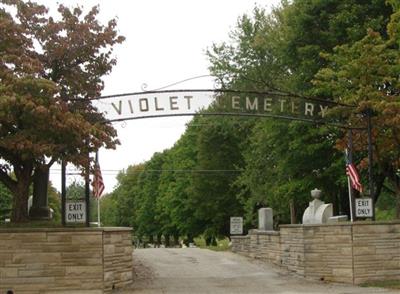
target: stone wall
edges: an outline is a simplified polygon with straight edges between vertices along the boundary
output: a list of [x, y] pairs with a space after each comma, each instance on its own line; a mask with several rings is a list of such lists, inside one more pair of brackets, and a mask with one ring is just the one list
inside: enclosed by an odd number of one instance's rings
[[303, 227], [285, 227], [280, 230], [280, 234], [281, 250], [281, 265], [289, 271], [299, 275], [304, 276], [305, 272], [305, 267], [304, 240]]
[[[248, 236], [232, 237], [232, 251], [255, 258], [261, 258], [269, 262], [273, 262], [300, 276], [322, 280], [359, 284], [363, 282], [374, 280], [393, 280], [400, 279], [400, 222], [358, 222], [349, 223], [318, 225], [282, 225], [279, 232], [263, 232], [251, 229]], [[249, 240], [249, 246], [237, 245], [244, 244], [243, 240]]]
[[248, 256], [250, 252], [250, 236], [248, 235], [246, 236], [231, 236], [232, 244], [231, 250], [236, 253], [243, 255]]
[[16, 293], [59, 293], [67, 291], [83, 293], [101, 293], [132, 283], [132, 246], [130, 241], [131, 230], [126, 228], [60, 228], [48, 229], [37, 228], [35, 229], [0, 229], [0, 293], [4, 293], [8, 290], [12, 290]]
[[400, 223], [374, 224], [368, 224], [353, 225], [353, 250], [354, 272], [354, 282], [357, 284], [367, 281], [378, 280], [400, 280]]
[[304, 244], [304, 268], [306, 277], [330, 281], [350, 283], [353, 283], [352, 258], [352, 247], [351, 226], [306, 226], [303, 228]]
[[132, 283], [132, 272], [133, 268], [132, 261], [132, 238], [130, 233], [128, 234], [123, 231], [116, 232], [112, 230], [105, 229], [103, 236], [104, 256], [103, 262], [104, 270], [104, 287], [105, 291], [110, 291], [113, 289], [118, 289], [126, 287]]
[[250, 234], [250, 242], [249, 247], [250, 251], [249, 256], [255, 258], [265, 260], [265, 261], [280, 265], [281, 255], [280, 237], [279, 232], [273, 231], [269, 231], [251, 230]]

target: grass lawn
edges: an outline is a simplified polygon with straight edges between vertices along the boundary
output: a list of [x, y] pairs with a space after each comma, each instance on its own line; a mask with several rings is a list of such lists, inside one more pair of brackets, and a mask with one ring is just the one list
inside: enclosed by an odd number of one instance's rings
[[61, 227], [61, 225], [59, 221], [58, 222], [52, 221], [46, 221], [40, 220], [42, 221], [32, 221], [17, 223], [0, 223], [0, 228], [37, 228], [56, 227]]
[[[35, 221], [31, 220], [30, 221], [18, 223], [0, 223], [0, 228], [63, 228], [63, 227], [60, 220], [47, 220], [49, 221], [43, 220], [39, 220]], [[77, 224], [71, 224], [66, 226], [67, 228], [70, 227], [77, 228], [82, 227], [82, 228], [86, 227], [84, 223], [81, 223]], [[93, 224], [89, 225], [92, 227], [97, 227], [97, 225]]]
[[379, 281], [367, 282], [360, 285], [363, 287], [379, 287], [393, 289], [400, 289], [400, 280], [389, 280], [387, 281]]
[[229, 239], [227, 238], [225, 238], [221, 240], [217, 240], [217, 246], [206, 246], [205, 239], [201, 237], [197, 238], [194, 238], [195, 243], [199, 248], [208, 249], [215, 251], [225, 251], [229, 250]]

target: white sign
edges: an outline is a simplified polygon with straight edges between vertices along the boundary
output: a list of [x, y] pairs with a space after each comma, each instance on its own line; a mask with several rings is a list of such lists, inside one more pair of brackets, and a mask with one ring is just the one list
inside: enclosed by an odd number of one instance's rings
[[209, 91], [201, 92], [193, 92], [189, 91], [175, 91], [157, 92], [150, 94], [146, 93], [136, 94], [129, 94], [121, 96], [110, 96], [96, 100], [92, 100], [93, 105], [98, 108], [99, 111], [103, 113], [108, 120], [117, 120], [133, 118], [143, 118], [157, 116], [159, 115], [164, 116], [182, 114], [193, 114], [204, 108], [207, 108], [215, 99], [215, 94]]
[[167, 90], [165, 91], [157, 91], [106, 96], [92, 100], [93, 105], [109, 120], [119, 120], [151, 117], [158, 116], [193, 115], [197, 113], [202, 109], [205, 109], [213, 103], [218, 106], [219, 111], [226, 112], [252, 113], [254, 112], [266, 115], [278, 115], [285, 114], [294, 117], [324, 118], [330, 106], [324, 104], [308, 101], [304, 99], [299, 101], [298, 97], [283, 96], [268, 94], [259, 94], [255, 95], [248, 93], [244, 96], [226, 95], [218, 96], [213, 91], [207, 90]]
[[85, 201], [67, 201], [66, 204], [66, 215], [65, 215], [67, 224], [68, 223], [85, 223], [86, 221], [86, 205]]
[[230, 233], [231, 235], [238, 234], [243, 234], [243, 218], [241, 217], [230, 217]]
[[372, 217], [373, 215], [372, 203], [372, 199], [370, 198], [359, 198], [355, 200], [356, 205], [355, 206], [356, 212], [356, 217]]

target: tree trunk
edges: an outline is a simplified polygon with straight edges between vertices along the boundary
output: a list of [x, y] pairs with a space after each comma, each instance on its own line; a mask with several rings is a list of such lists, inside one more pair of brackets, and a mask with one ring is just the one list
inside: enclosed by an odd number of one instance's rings
[[214, 236], [212, 240], [212, 246], [218, 246], [217, 237]]
[[22, 179], [19, 179], [17, 185], [13, 191], [13, 201], [11, 219], [12, 222], [15, 223], [25, 222], [29, 220], [28, 215], [28, 205], [29, 191], [30, 181], [28, 177], [24, 182]]
[[290, 209], [290, 214], [291, 224], [296, 224], [296, 212], [295, 208], [294, 201], [292, 198], [289, 203]]
[[167, 234], [165, 236], [165, 247], [170, 247], [170, 236], [171, 235]]
[[396, 192], [396, 219], [400, 219], [400, 187], [397, 187]]
[[174, 246], [178, 246], [179, 244], [179, 235], [178, 234], [174, 234], [173, 236], [174, 242]]
[[162, 234], [158, 233], [160, 234], [157, 234], [157, 240], [156, 247], [158, 247], [158, 249], [161, 245], [162, 241]]

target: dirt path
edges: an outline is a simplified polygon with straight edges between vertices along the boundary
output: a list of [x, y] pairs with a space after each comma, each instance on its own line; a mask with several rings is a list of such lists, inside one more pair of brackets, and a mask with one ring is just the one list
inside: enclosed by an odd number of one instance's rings
[[393, 291], [376, 288], [363, 288], [340, 284], [333, 284], [311, 281], [295, 277], [277, 268], [259, 261], [255, 261], [229, 252], [217, 252], [195, 248], [187, 248], [183, 249], [139, 249], [134, 251], [134, 284], [132, 288], [121, 293], [216, 293], [279, 293], [283, 294], [300, 293], [340, 293], [344, 294], [351, 293], [365, 294], [370, 293], [400, 293], [397, 291]]

